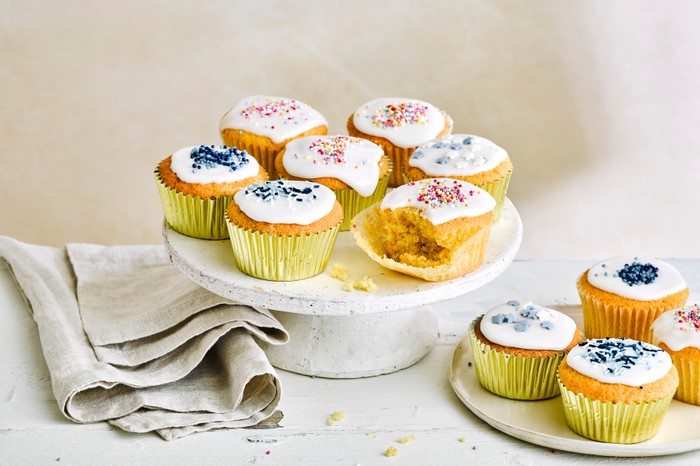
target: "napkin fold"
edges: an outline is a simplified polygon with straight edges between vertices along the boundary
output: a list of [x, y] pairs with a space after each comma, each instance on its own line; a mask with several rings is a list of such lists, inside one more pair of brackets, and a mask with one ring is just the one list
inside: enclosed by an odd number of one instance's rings
[[69, 244], [63, 249], [26, 244], [0, 235], [0, 258], [6, 262], [25, 298], [39, 330], [40, 341], [50, 374], [55, 397], [64, 415], [75, 422], [106, 421], [129, 432], [156, 432], [167, 440], [210, 429], [275, 426], [282, 414], [276, 410], [281, 394], [280, 380], [255, 339], [271, 344], [284, 344], [289, 337], [282, 326], [268, 311], [238, 304], [209, 292], [190, 281], [171, 264], [163, 246], [104, 246], [85, 244]]

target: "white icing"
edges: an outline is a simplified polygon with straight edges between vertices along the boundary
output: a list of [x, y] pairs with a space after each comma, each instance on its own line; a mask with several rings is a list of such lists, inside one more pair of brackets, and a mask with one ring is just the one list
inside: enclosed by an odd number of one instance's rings
[[[353, 124], [360, 131], [366, 134], [386, 138], [395, 145], [402, 148], [411, 148], [429, 140], [436, 138], [445, 126], [445, 118], [440, 110], [429, 103], [414, 99], [398, 98], [381, 98], [366, 103], [356, 110], [353, 116]], [[392, 112], [391, 115], [400, 117], [392, 121], [387, 119], [385, 111], [391, 106], [399, 106], [403, 104], [409, 105], [411, 110], [418, 109], [417, 118], [411, 118], [411, 112], [401, 111]], [[382, 124], [388, 120], [389, 124]]]
[[[660, 379], [666, 375], [671, 368], [672, 362], [669, 354], [655, 346], [630, 339], [611, 339], [592, 339], [574, 347], [567, 355], [567, 362], [570, 367], [582, 374], [604, 383], [621, 384], [632, 386], [642, 386]], [[609, 351], [596, 347], [600, 345], [619, 345], [620, 351], [617, 356], [612, 356]], [[620, 360], [621, 355], [632, 357], [631, 362]]]
[[673, 310], [665, 312], [655, 320], [651, 327], [652, 333], [652, 340], [655, 345], [662, 343], [666, 344], [672, 351], [679, 351], [687, 347], [691, 347], [700, 348], [700, 308], [697, 304], [693, 306], [687, 306], [681, 309]]
[[355, 190], [362, 196], [367, 197], [371, 195], [376, 188], [379, 177], [379, 161], [384, 153], [381, 147], [365, 139], [336, 135], [334, 136], [314, 136], [295, 139], [287, 143], [282, 160], [285, 170], [293, 176], [310, 179], [325, 177], [331, 177], [341, 180]]
[[[522, 303], [515, 301], [510, 301], [492, 308], [481, 318], [480, 330], [489, 341], [504, 346], [533, 350], [563, 350], [570, 345], [576, 331], [576, 323], [568, 316], [558, 311], [534, 304], [530, 302]], [[500, 316], [511, 315], [512, 322], [500, 322]], [[544, 322], [551, 322], [551, 328], [545, 328], [549, 325]]]
[[[336, 200], [336, 196], [330, 189], [317, 183], [306, 181], [277, 180], [253, 184], [235, 193], [234, 200], [244, 214], [256, 221], [270, 223], [307, 225], [322, 218], [330, 213]], [[267, 197], [262, 197], [263, 192]]]
[[464, 134], [454, 134], [441, 137], [424, 143], [419, 146], [408, 161], [409, 166], [415, 167], [420, 169], [429, 176], [468, 176], [492, 170], [507, 158], [507, 152], [491, 141], [482, 137]]
[[[433, 178], [408, 183], [395, 188], [386, 195], [379, 206], [383, 209], [394, 209], [404, 207], [414, 207], [420, 210], [421, 215], [435, 225], [441, 224], [460, 217], [472, 217], [482, 215], [494, 209], [496, 202], [490, 194], [470, 183], [458, 180], [446, 178]], [[462, 198], [446, 203], [441, 203], [434, 199], [434, 196], [428, 195], [427, 199], [422, 194], [427, 191], [429, 193], [437, 191], [444, 193], [449, 197], [454, 199], [455, 192], [460, 193]]]
[[279, 143], [313, 128], [321, 125], [328, 126], [327, 120], [318, 112], [307, 104], [297, 100], [282, 97], [259, 95], [255, 95], [246, 98], [238, 102], [220, 121], [220, 130], [227, 129], [234, 129], [241, 130], [270, 138], [275, 143]]
[[[255, 176], [259, 173], [260, 166], [255, 159], [244, 151], [240, 158], [242, 160], [247, 160], [247, 162], [241, 164], [234, 169], [230, 166], [215, 163], [210, 166], [201, 165], [202, 168], [193, 168], [194, 161], [191, 157], [192, 151], [200, 146], [194, 146], [180, 149], [172, 154], [171, 163], [171, 169], [177, 176], [181, 180], [188, 183], [197, 184], [220, 183], [234, 182]], [[217, 146], [215, 150], [222, 150], [221, 146]]]
[[[602, 261], [595, 264], [588, 270], [587, 277], [590, 284], [599, 289], [630, 299], [645, 301], [656, 300], [683, 290], [688, 286], [678, 271], [671, 265], [661, 260], [629, 256], [621, 256]], [[639, 284], [629, 285], [619, 277], [618, 272], [627, 264], [635, 263], [645, 264], [649, 263], [658, 268], [658, 277], [648, 284]]]

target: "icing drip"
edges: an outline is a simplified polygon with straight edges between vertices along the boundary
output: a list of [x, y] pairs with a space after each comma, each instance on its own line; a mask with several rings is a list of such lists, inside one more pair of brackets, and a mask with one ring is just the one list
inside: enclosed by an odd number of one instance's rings
[[656, 319], [652, 325], [652, 337], [654, 344], [665, 343], [672, 351], [679, 351], [687, 347], [691, 347], [700, 348], [700, 306], [696, 303], [695, 305], [683, 307], [683, 308], [666, 312]]
[[333, 136], [314, 136], [292, 140], [286, 146], [282, 161], [287, 172], [294, 176], [303, 178], [312, 179], [323, 177], [330, 177], [339, 179], [357, 191], [361, 195], [366, 197], [371, 195], [376, 188], [379, 177], [379, 168], [378, 164], [383, 154], [383, 150], [377, 145], [364, 139], [340, 135]]
[[300, 134], [312, 128], [322, 125], [327, 126], [327, 121], [320, 113], [307, 104], [297, 100], [272, 96], [257, 95], [248, 97], [238, 102], [222, 119], [220, 123], [220, 129], [238, 129], [268, 137], [275, 143], [279, 143], [285, 140]]
[[684, 290], [687, 286], [679, 272], [671, 265], [663, 261], [655, 259], [641, 259], [635, 256], [620, 256], [596, 263], [588, 270], [587, 279], [591, 285], [602, 290], [630, 299], [645, 301], [660, 299], [671, 294]]
[[452, 179], [428, 179], [405, 184], [389, 192], [381, 202], [381, 208], [395, 209], [401, 207], [416, 207], [421, 211], [421, 215], [432, 223], [436, 225], [461, 217], [478, 216], [493, 210], [495, 206], [495, 201], [492, 196], [485, 191], [469, 183]]
[[480, 324], [480, 328], [485, 337], [490, 341], [505, 346], [536, 350], [563, 350], [571, 344], [576, 330], [576, 324], [571, 318], [560, 312], [537, 305], [529, 302], [522, 304], [518, 301], [513, 300], [490, 309], [483, 317]]
[[316, 183], [305, 181], [276, 180], [253, 184], [235, 194], [234, 200], [241, 210], [249, 217], [256, 221], [273, 223], [308, 225], [330, 213], [335, 202], [335, 194], [329, 189]]
[[396, 146], [404, 148], [411, 148], [436, 137], [445, 128], [446, 120], [441, 111], [430, 104], [419, 100], [402, 98], [381, 98], [369, 102], [357, 109], [353, 116], [353, 123], [356, 128], [363, 133], [386, 138]]
[[454, 134], [435, 139], [421, 144], [412, 155], [408, 162], [409, 166], [418, 168], [430, 176], [468, 176], [492, 170], [507, 158], [507, 152], [489, 140], [481, 137], [462, 134]]
[[200, 145], [200, 146], [184, 148], [173, 153], [171, 160], [171, 170], [183, 181], [195, 184], [234, 182], [257, 175], [259, 171], [259, 165], [256, 160], [247, 153], [236, 148], [223, 146], [210, 146]]
[[663, 350], [647, 343], [629, 339], [618, 339], [611, 338], [588, 340], [581, 343], [572, 349], [567, 356], [567, 363], [575, 370], [587, 376], [605, 383], [617, 383], [632, 386], [641, 386], [655, 381], [663, 377], [670, 369], [672, 364], [670, 356]]

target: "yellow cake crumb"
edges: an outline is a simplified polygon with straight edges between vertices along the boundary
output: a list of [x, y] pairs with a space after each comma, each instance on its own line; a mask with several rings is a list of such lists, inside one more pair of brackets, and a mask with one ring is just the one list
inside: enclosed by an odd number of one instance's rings
[[354, 288], [354, 279], [347, 279], [344, 284], [343, 287], [343, 291], [351, 292]]
[[389, 446], [384, 453], [385, 456], [388, 457], [398, 456], [398, 451], [396, 447], [392, 446]]
[[332, 426], [335, 422], [338, 422], [344, 420], [345, 414], [341, 411], [336, 411], [331, 414], [328, 418], [326, 422], [328, 426]]
[[347, 280], [348, 276], [348, 269], [341, 263], [337, 262], [332, 264], [332, 268], [329, 275], [333, 278], [336, 278], [343, 281]]
[[411, 442], [415, 440], [415, 436], [413, 435], [408, 435], [410, 436], [403, 437], [399, 439], [398, 438], [398, 443], [402, 444], [406, 444]]
[[459, 440], [459, 442], [464, 443], [466, 442], [466, 438], [465, 437], [461, 437], [457, 440]]
[[371, 291], [377, 288], [377, 286], [369, 276], [365, 276], [360, 279], [354, 281], [354, 288], [359, 290], [366, 291]]

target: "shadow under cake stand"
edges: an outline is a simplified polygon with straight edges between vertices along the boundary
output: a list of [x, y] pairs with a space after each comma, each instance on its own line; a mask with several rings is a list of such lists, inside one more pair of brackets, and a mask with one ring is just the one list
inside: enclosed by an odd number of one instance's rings
[[[287, 282], [276, 282], [257, 279], [241, 273], [235, 263], [229, 240], [205, 240], [188, 237], [173, 231], [165, 222], [163, 229], [164, 241], [172, 262], [189, 278], [209, 291], [243, 304], [269, 309], [290, 334], [289, 343], [280, 346], [266, 345], [264, 349], [273, 366], [300, 374], [332, 378], [351, 378], [373, 376], [393, 372], [414, 364], [429, 352], [438, 337], [438, 323], [430, 305], [466, 294], [493, 280], [508, 267], [517, 253], [522, 237], [522, 222], [513, 204], [507, 198], [501, 215], [492, 227], [483, 264], [479, 269], [463, 277], [443, 282], [429, 282], [388, 270], [372, 260], [356, 245], [351, 232], [340, 232], [326, 271], [309, 279]], [[370, 277], [378, 287], [372, 291], [343, 291], [344, 282], [330, 276], [329, 269], [338, 262], [342, 264], [353, 278]]]

